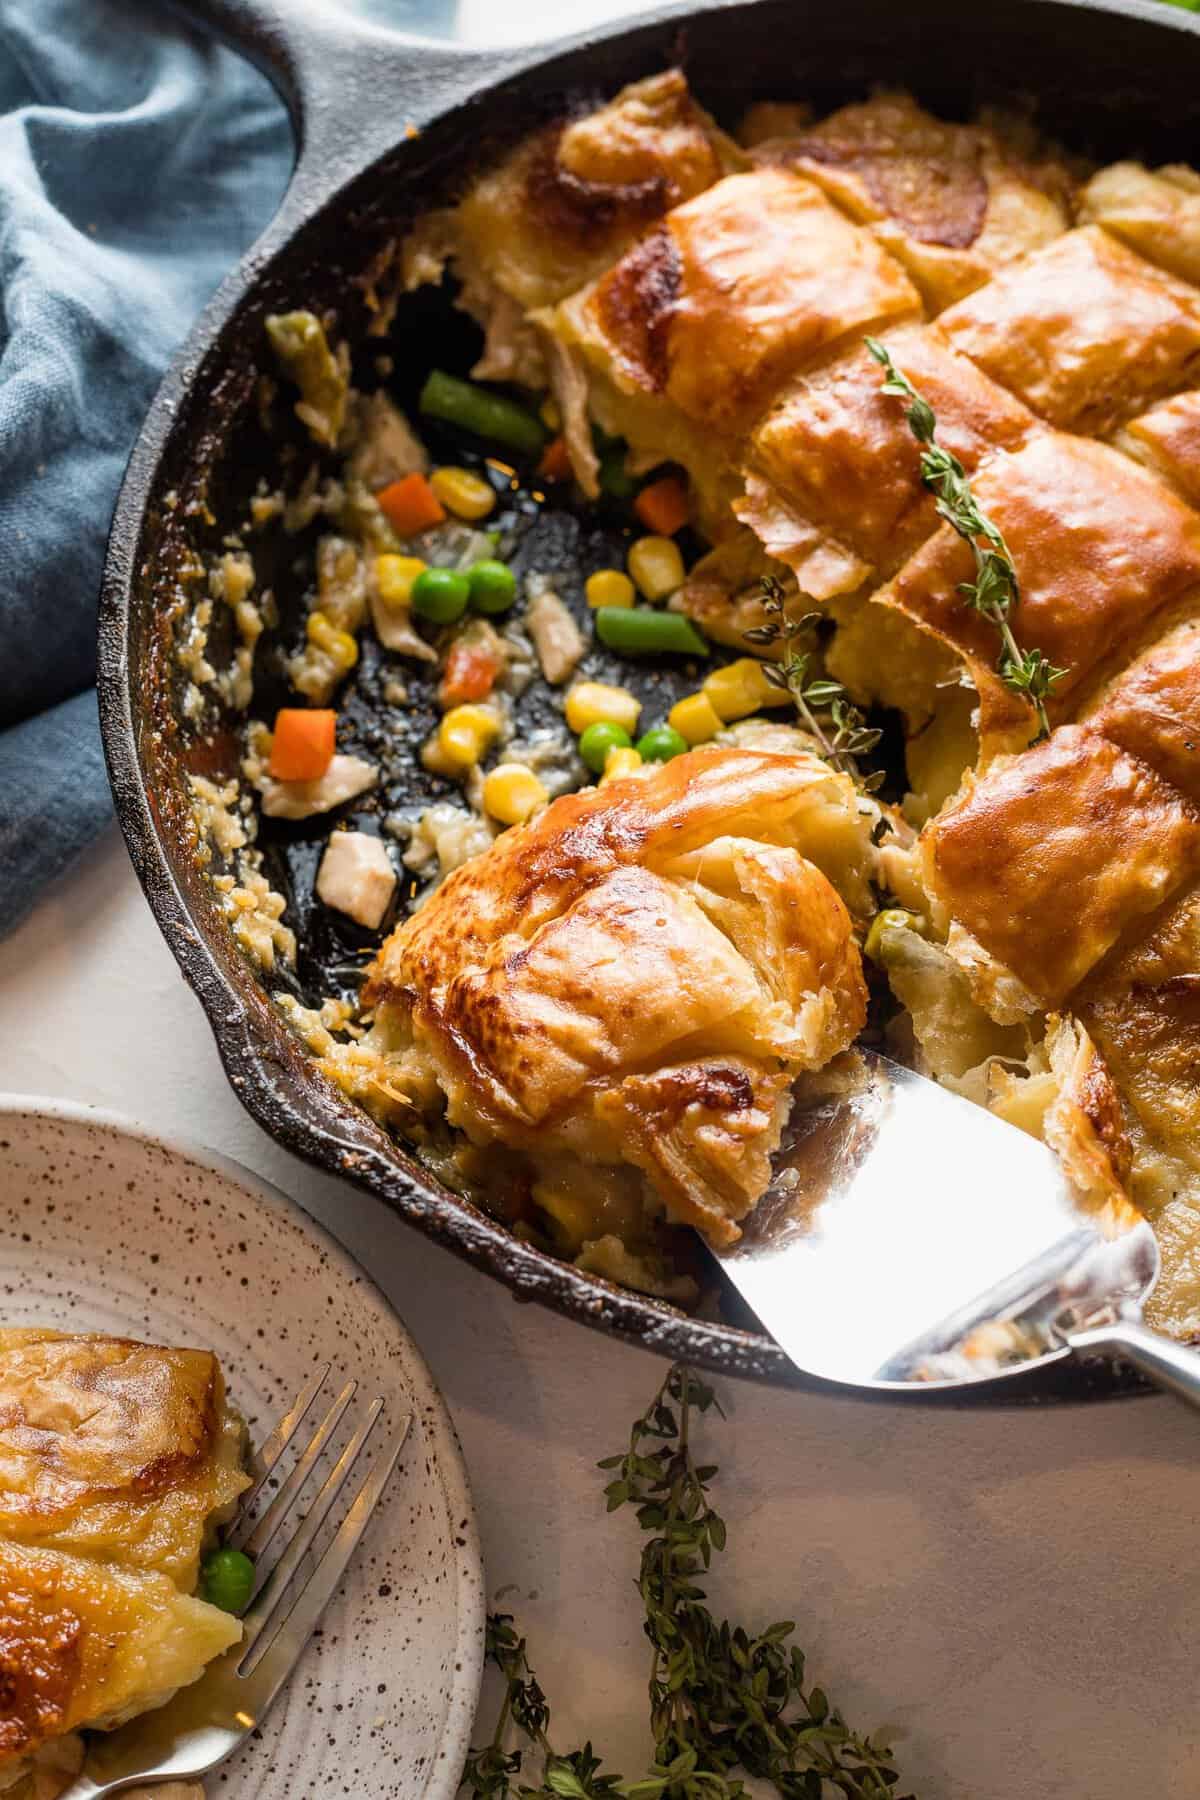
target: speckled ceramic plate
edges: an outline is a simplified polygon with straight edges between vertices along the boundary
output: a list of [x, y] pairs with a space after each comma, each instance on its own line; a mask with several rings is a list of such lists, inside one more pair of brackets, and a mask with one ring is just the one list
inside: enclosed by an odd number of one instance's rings
[[338, 1378], [360, 1377], [363, 1397], [382, 1394], [391, 1420], [411, 1411], [414, 1423], [400, 1462], [354, 1563], [288, 1689], [253, 1739], [209, 1781], [210, 1792], [238, 1800], [264, 1795], [352, 1794], [359, 1800], [452, 1800], [468, 1742], [482, 1670], [483, 1580], [476, 1528], [461, 1453], [447, 1413], [418, 1351], [381, 1295], [341, 1248], [284, 1196], [239, 1166], [210, 1152], [152, 1137], [108, 1114], [57, 1102], [0, 1095], [0, 1292], [4, 1322], [103, 1331], [214, 1349], [255, 1441], [319, 1362], [330, 1361]]

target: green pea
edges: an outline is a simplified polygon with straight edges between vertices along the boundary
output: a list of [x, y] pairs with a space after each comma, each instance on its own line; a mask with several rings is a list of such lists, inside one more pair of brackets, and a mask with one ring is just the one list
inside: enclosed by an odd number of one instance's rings
[[622, 727], [614, 723], [598, 722], [586, 727], [579, 740], [579, 753], [586, 766], [597, 775], [603, 773], [609, 752], [616, 748], [632, 748], [632, 740], [629, 733]]
[[252, 1560], [240, 1550], [223, 1548], [210, 1554], [203, 1560], [200, 1573], [200, 1597], [212, 1605], [231, 1614], [240, 1615], [249, 1603], [254, 1589], [255, 1570]]
[[431, 567], [420, 572], [414, 580], [410, 593], [410, 603], [413, 611], [432, 622], [441, 624], [455, 621], [465, 612], [470, 595], [470, 583], [467, 575], [448, 568]]
[[504, 563], [496, 559], [483, 559], [473, 564], [468, 572], [470, 603], [474, 610], [487, 614], [497, 614], [511, 609], [516, 597], [516, 579], [511, 569]]
[[660, 725], [647, 731], [638, 742], [636, 748], [644, 762], [666, 762], [687, 751], [690, 747], [683, 735], [669, 725]]
[[602, 607], [595, 611], [596, 632], [603, 644], [621, 654], [636, 655], [667, 653], [701, 656], [708, 655], [708, 646], [693, 624], [681, 614], [644, 608]]

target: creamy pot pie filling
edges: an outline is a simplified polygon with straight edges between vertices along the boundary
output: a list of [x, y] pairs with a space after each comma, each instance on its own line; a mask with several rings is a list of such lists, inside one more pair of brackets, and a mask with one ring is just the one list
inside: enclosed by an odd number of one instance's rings
[[[254, 656], [255, 532], [317, 532], [306, 639], [286, 666], [300, 706], [332, 702], [373, 634], [392, 658], [384, 694], [400, 705], [413, 669], [439, 678], [436, 716], [419, 754], [440, 789], [419, 817], [392, 819], [373, 758], [335, 757], [315, 785], [270, 774], [280, 724], [251, 726], [239, 788], [197, 789], [200, 849], [247, 951], [288, 971], [295, 951], [267, 880], [249, 793], [276, 819], [355, 807], [402, 843], [397, 917], [356, 1001], [295, 989], [279, 1000], [322, 1068], [365, 1107], [418, 1145], [443, 1179], [480, 1199], [518, 1230], [614, 1279], [687, 1300], [694, 1264], [681, 1223], [727, 1243], [760, 1193], [791, 1093], [852, 1046], [867, 1020], [895, 1054], [1045, 1139], [1082, 1199], [1119, 1211], [1132, 1195], [1160, 1229], [1165, 1267], [1154, 1301], [1158, 1324], [1200, 1331], [1200, 1181], [1191, 1140], [1200, 723], [1193, 631], [1200, 615], [1200, 177], [1128, 162], [1095, 173], [1010, 121], [940, 122], [903, 94], [884, 93], [819, 119], [793, 103], [759, 103], [730, 137], [697, 104], [676, 70], [543, 127], [387, 250], [363, 280], [369, 331], [383, 337], [405, 294], [448, 273], [484, 336], [475, 374], [523, 389], [531, 477], [548, 501], [632, 495], [657, 548], [589, 578], [586, 606], [560, 568], [537, 568], [455, 630], [454, 595], [441, 573], [512, 556], [385, 392], [356, 394], [330, 320], [295, 314], [273, 330], [306, 430], [330, 452], [284, 494], [262, 490], [217, 573], [201, 568], [211, 620]], [[868, 334], [881, 340], [936, 414], [937, 441], [958, 459], [1009, 547], [1021, 582], [1014, 637], [1060, 668], [1044, 739], [999, 669], [989, 623], [962, 603], [969, 548], [940, 517], [902, 404], [883, 391]], [[847, 690], [849, 702], [886, 711], [904, 745], [905, 778], [876, 799], [832, 765], [811, 721], [784, 723], [765, 675], [779, 613], [820, 615], [804, 640], [809, 675]], [[644, 698], [609, 684], [601, 715], [588, 674], [593, 608], [597, 632], [630, 644], [639, 631], [682, 656], [723, 645], [737, 657], [671, 710], [672, 761], [634, 750]], [[369, 917], [352, 875], [388, 886], [387, 853], [342, 837], [324, 888], [352, 917]], [[183, 635], [199, 718], [214, 681], [202, 634]], [[524, 711], [539, 667], [570, 732]], [[408, 510], [423, 481], [452, 517]], [[421, 612], [414, 585], [427, 562], [440, 576]], [[610, 733], [586, 767], [587, 718]]]

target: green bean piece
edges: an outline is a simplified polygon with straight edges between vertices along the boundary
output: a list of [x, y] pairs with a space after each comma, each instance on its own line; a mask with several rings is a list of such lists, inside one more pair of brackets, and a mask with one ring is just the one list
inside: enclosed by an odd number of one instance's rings
[[516, 403], [477, 384], [460, 379], [440, 370], [434, 370], [428, 376], [419, 396], [419, 409], [424, 414], [469, 431], [482, 438], [504, 445], [528, 456], [538, 455], [544, 445], [547, 435], [538, 419]]
[[219, 1609], [239, 1616], [248, 1604], [253, 1592], [255, 1574], [254, 1563], [245, 1553], [235, 1549], [223, 1548], [209, 1554], [202, 1562], [200, 1574], [200, 1597]]
[[594, 614], [597, 633], [602, 643], [622, 655], [634, 656], [666, 653], [707, 657], [709, 647], [694, 625], [681, 614], [644, 608], [600, 607]]

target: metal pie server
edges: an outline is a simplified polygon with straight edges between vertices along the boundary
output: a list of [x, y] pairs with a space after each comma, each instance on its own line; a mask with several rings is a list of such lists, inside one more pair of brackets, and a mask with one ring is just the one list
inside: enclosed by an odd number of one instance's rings
[[1090, 1214], [1072, 1198], [1056, 1156], [1041, 1142], [924, 1077], [871, 1052], [862, 1052], [842, 1085], [813, 1105], [797, 1105], [777, 1157], [772, 1182], [735, 1245], [718, 1256], [724, 1271], [786, 1353], [807, 1374], [876, 1391], [913, 1390], [916, 1384], [948, 1388], [998, 1380], [1070, 1357], [1100, 1357], [1130, 1365], [1176, 1395], [1200, 1407], [1200, 1354], [1156, 1335], [1141, 1323], [1142, 1307], [1159, 1273], [1158, 1248], [1150, 1227], [1133, 1212]]

